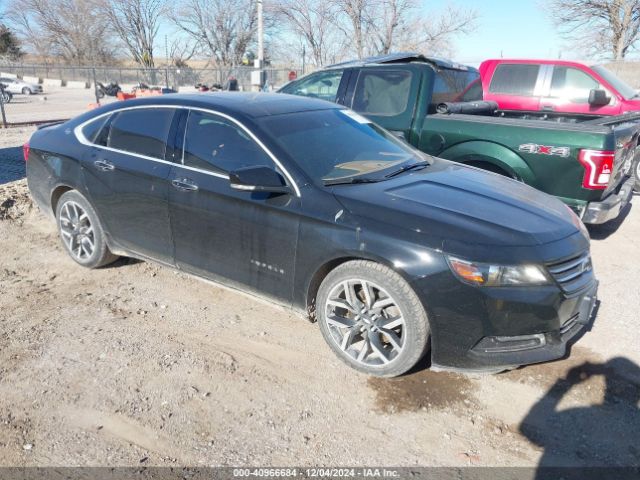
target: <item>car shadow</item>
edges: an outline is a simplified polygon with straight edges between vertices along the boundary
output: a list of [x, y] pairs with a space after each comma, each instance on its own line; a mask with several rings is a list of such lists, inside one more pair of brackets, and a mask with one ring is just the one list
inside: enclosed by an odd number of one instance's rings
[[541, 399], [532, 407], [519, 426], [520, 433], [543, 450], [535, 475], [536, 480], [546, 480], [562, 478], [566, 480], [592, 480], [604, 478], [626, 479], [637, 478], [640, 461], [640, 444], [638, 434], [640, 430], [640, 367], [627, 358], [617, 357], [603, 363], [585, 362], [569, 370], [565, 377], [558, 379]]
[[14, 147], [0, 148], [0, 185], [6, 183], [21, 179], [26, 176], [26, 166], [23, 157], [22, 146]]
[[[606, 223], [598, 225], [587, 225], [591, 240], [604, 240], [613, 234], [616, 233], [629, 214], [632, 208], [632, 202], [628, 203], [616, 218]], [[638, 196], [634, 193], [634, 197]]]

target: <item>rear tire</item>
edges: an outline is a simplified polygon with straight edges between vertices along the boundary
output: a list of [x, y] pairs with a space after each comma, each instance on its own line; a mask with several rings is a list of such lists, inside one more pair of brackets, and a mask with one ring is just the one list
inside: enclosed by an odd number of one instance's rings
[[74, 261], [83, 266], [91, 269], [101, 267], [117, 260], [118, 256], [111, 253], [107, 245], [103, 229], [96, 212], [86, 198], [76, 191], [72, 189], [61, 196], [56, 207], [56, 216], [59, 234], [64, 248]]
[[638, 155], [636, 161], [636, 162], [633, 168], [633, 174], [635, 179], [634, 190], [636, 193], [640, 193], [640, 155]]
[[383, 265], [371, 261], [357, 260], [342, 264], [329, 273], [320, 286], [316, 302], [318, 322], [325, 341], [339, 358], [354, 369], [370, 375], [382, 377], [394, 377], [407, 372], [423, 357], [427, 350], [429, 335], [429, 326], [425, 309], [414, 291], [398, 273]]
[[27, 95], [31, 95], [33, 93], [31, 89], [27, 87], [24, 87], [22, 90], [22, 94]]

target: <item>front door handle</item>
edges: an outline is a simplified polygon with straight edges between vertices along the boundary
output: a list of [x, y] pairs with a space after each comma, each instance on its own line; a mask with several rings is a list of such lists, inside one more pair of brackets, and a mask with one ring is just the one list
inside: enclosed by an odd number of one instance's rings
[[543, 105], [541, 108], [542, 111], [545, 112], [553, 112], [555, 110], [553, 106], [549, 105]]
[[111, 171], [115, 170], [115, 165], [105, 160], [95, 160], [94, 164], [98, 170], [105, 171]]
[[175, 179], [170, 183], [174, 186], [173, 187], [181, 191], [196, 191], [198, 190], [198, 186], [187, 179]]

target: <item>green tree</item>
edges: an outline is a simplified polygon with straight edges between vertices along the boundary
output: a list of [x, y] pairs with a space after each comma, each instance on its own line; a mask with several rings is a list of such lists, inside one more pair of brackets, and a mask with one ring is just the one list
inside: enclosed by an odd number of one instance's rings
[[0, 56], [6, 56], [12, 60], [16, 60], [25, 54], [21, 50], [19, 41], [13, 31], [4, 25], [0, 24]]

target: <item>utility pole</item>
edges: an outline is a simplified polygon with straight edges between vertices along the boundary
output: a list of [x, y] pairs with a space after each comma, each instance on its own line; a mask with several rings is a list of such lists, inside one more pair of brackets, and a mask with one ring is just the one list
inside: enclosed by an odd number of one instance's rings
[[168, 45], [168, 41], [166, 33], [164, 38], [165, 42], [165, 85], [168, 90], [169, 86], [169, 73], [168, 75], [169, 67], [169, 60]]
[[254, 66], [255, 70], [251, 73], [251, 81], [253, 91], [258, 91], [262, 90], [265, 84], [266, 76], [264, 69], [264, 31], [263, 8], [263, 0], [257, 0], [258, 32], [258, 54], [257, 59], [254, 60]]

